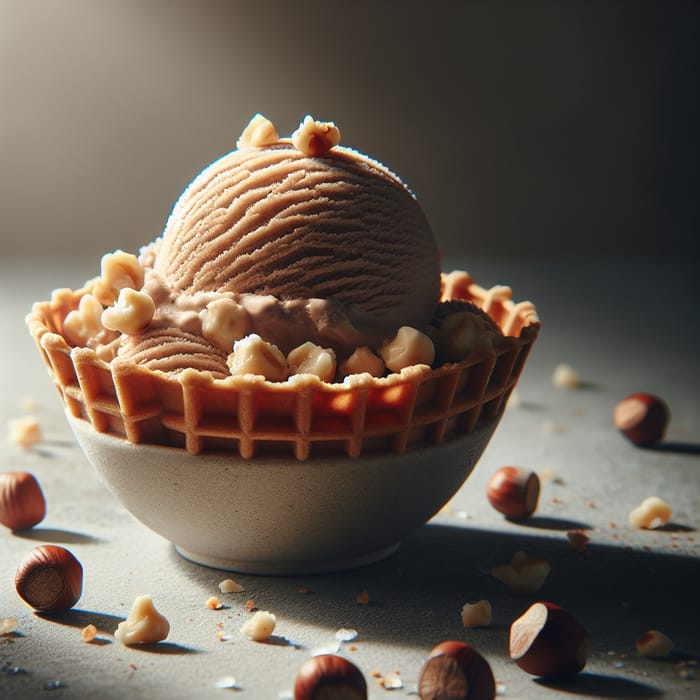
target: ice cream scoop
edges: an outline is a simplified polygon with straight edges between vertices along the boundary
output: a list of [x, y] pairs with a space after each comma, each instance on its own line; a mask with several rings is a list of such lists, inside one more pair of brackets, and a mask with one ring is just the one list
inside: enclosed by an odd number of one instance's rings
[[400, 179], [380, 163], [353, 150], [337, 146], [315, 157], [299, 150], [289, 138], [264, 146], [242, 146], [205, 168], [181, 196], [168, 220], [153, 268], [172, 289], [188, 294], [214, 291], [272, 296], [282, 301], [316, 299], [340, 301], [353, 325], [384, 333], [404, 325], [419, 327], [430, 321], [440, 291], [440, 261], [434, 236], [419, 203]]

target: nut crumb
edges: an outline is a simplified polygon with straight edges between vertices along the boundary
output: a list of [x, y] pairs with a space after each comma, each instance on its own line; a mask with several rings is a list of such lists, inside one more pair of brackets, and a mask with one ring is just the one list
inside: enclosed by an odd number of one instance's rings
[[311, 115], [307, 115], [301, 123], [296, 131], [292, 134], [292, 142], [295, 147], [305, 155], [311, 157], [320, 157], [324, 156], [334, 147], [340, 143], [340, 132], [333, 122], [321, 122], [314, 119]]
[[369, 591], [365, 590], [356, 596], [356, 600], [357, 604], [362, 605], [368, 605], [370, 601], [370, 597], [368, 592]]
[[94, 624], [89, 624], [81, 630], [82, 641], [87, 643], [91, 642], [95, 640], [97, 636], [97, 629]]
[[235, 581], [231, 579], [226, 579], [218, 584], [219, 590], [223, 593], [227, 593], [242, 592], [245, 590], [243, 586]]
[[271, 636], [276, 626], [276, 619], [275, 615], [267, 611], [261, 611], [259, 610], [248, 620], [244, 624], [241, 628], [241, 633], [249, 639], [253, 641], [260, 642], [268, 640]]
[[248, 612], [252, 612], [252, 611], [256, 610], [256, 605], [254, 599], [250, 599], [246, 601], [245, 608]]
[[582, 529], [577, 529], [566, 532], [570, 547], [578, 552], [587, 552], [587, 545], [590, 539], [584, 532]]
[[562, 363], [555, 367], [552, 376], [552, 383], [556, 388], [571, 389], [579, 387], [581, 382], [578, 373], [569, 365]]
[[17, 625], [18, 621], [16, 617], [11, 616], [9, 617], [0, 619], [0, 636], [5, 635], [9, 635], [15, 632]]
[[399, 689], [403, 688], [403, 684], [402, 680], [398, 671], [388, 672], [390, 673], [385, 674], [381, 680], [381, 684], [385, 689], [392, 690]]
[[646, 499], [638, 506], [631, 511], [629, 515], [629, 522], [633, 527], [641, 529], [655, 529], [666, 525], [669, 521], [672, 515], [672, 509], [668, 504], [658, 497], [654, 496]]
[[12, 442], [23, 449], [28, 449], [40, 443], [42, 439], [42, 433], [39, 421], [35, 416], [25, 416], [9, 420], [9, 437]]
[[522, 594], [532, 593], [540, 589], [544, 583], [551, 570], [549, 563], [545, 559], [528, 557], [525, 552], [519, 551], [514, 554], [510, 564], [494, 566], [491, 570], [491, 574], [507, 586], [512, 592]]
[[461, 618], [463, 626], [468, 628], [488, 626], [492, 620], [492, 608], [489, 600], [481, 600], [473, 604], [465, 603], [461, 611]]
[[205, 604], [207, 608], [214, 610], [218, 610], [223, 607], [221, 602], [218, 597], [214, 596], [210, 596], [212, 597], [208, 598]]

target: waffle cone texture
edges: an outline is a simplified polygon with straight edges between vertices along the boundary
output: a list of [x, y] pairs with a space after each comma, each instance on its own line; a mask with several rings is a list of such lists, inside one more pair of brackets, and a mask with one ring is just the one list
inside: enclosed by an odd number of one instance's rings
[[401, 453], [470, 433], [480, 422], [498, 420], [517, 381], [541, 326], [531, 302], [514, 303], [509, 287], [483, 288], [464, 272], [443, 276], [443, 300], [456, 299], [468, 301], [483, 309], [500, 327], [505, 337], [495, 348], [477, 349], [459, 363], [446, 363], [434, 369], [424, 365], [415, 365], [378, 379], [365, 374], [349, 376], [343, 383], [326, 383], [311, 375], [299, 375], [284, 382], [271, 382], [254, 374], [215, 379], [209, 372], [187, 369], [175, 375], [156, 371], [117, 358], [107, 363], [89, 348], [71, 347], [62, 335], [62, 324], [67, 314], [78, 306], [83, 290], [53, 296], [52, 300], [35, 303], [26, 321], [69, 415], [88, 421], [94, 430], [135, 443], [179, 447], [194, 455], [206, 451], [226, 451], [245, 459], [273, 453], [302, 460], [318, 455], [344, 455], [354, 458], [367, 454]]

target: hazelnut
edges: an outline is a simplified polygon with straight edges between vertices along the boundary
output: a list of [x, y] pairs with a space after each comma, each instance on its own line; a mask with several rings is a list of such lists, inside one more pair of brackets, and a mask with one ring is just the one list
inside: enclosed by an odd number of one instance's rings
[[445, 641], [433, 648], [421, 672], [418, 683], [418, 692], [421, 700], [439, 700], [446, 698], [453, 700], [494, 700], [496, 693], [495, 680], [489, 664], [471, 645], [458, 641]]
[[571, 614], [556, 604], [549, 602], [537, 602], [511, 624], [509, 650], [511, 658], [524, 670], [533, 675], [549, 678], [571, 676], [581, 671], [586, 663], [588, 640], [587, 632]]
[[338, 700], [367, 700], [367, 685], [363, 674], [355, 665], [343, 657], [332, 654], [320, 654], [310, 658], [299, 668], [294, 687], [294, 700], [322, 700], [326, 698]]
[[635, 642], [636, 649], [641, 656], [658, 659], [670, 656], [674, 646], [673, 641], [665, 634], [657, 630], [648, 630], [641, 635]]
[[0, 523], [13, 530], [21, 530], [30, 528], [39, 523], [46, 516], [46, 502], [41, 488], [37, 480], [32, 474], [25, 472], [7, 472], [0, 475]]
[[41, 545], [31, 550], [24, 558], [18, 567], [15, 578], [15, 585], [18, 595], [31, 607], [37, 611], [47, 613], [61, 613], [73, 607], [82, 594], [83, 571], [82, 566], [72, 553], [62, 547], [55, 545]]
[[670, 412], [665, 402], [658, 397], [647, 393], [639, 392], [630, 395], [616, 405], [613, 412], [613, 424], [619, 430], [634, 444], [640, 446], [649, 446], [658, 442], [664, 437], [670, 417]]
[[533, 514], [537, 508], [540, 489], [540, 480], [536, 473], [519, 467], [505, 466], [497, 470], [490, 479], [487, 486], [487, 497], [492, 506], [507, 517], [512, 518], [526, 518]]

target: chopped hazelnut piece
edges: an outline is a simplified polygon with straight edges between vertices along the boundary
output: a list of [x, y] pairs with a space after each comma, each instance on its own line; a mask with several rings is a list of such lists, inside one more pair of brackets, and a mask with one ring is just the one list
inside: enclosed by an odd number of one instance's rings
[[81, 630], [82, 641], [88, 643], [94, 641], [97, 636], [97, 629], [94, 624], [89, 624]]
[[380, 377], [384, 375], [385, 367], [383, 360], [371, 350], [367, 347], [362, 346], [355, 349], [353, 353], [340, 365], [340, 374], [344, 377], [349, 375], [365, 373], [369, 374], [374, 377]]
[[214, 610], [218, 610], [223, 607], [221, 602], [218, 597], [214, 596], [210, 596], [212, 597], [208, 598], [205, 604], [207, 608]]
[[335, 352], [329, 348], [323, 348], [309, 341], [295, 348], [288, 354], [287, 359], [290, 374], [311, 374], [316, 376], [325, 382], [332, 382], [336, 371], [336, 361]]
[[93, 286], [93, 293], [101, 303], [107, 306], [112, 305], [121, 291], [126, 288], [140, 290], [144, 282], [144, 271], [136, 256], [117, 249], [114, 253], [105, 254], [101, 261], [101, 277], [96, 280]]
[[481, 600], [473, 604], [465, 603], [461, 611], [461, 617], [462, 623], [465, 628], [480, 627], [486, 626], [490, 624], [492, 620], [492, 608], [489, 600]]
[[232, 375], [243, 375], [248, 374], [261, 375], [270, 381], [277, 382], [285, 381], [288, 376], [288, 368], [286, 359], [277, 346], [267, 342], [255, 334], [251, 334], [235, 342], [233, 347], [233, 351], [228, 357], [227, 362]]
[[135, 335], [147, 327], [150, 323], [155, 313], [155, 305], [153, 299], [146, 293], [129, 288], [125, 288], [120, 291], [116, 304], [103, 312], [101, 317], [102, 323], [105, 328], [129, 335]]
[[251, 326], [251, 320], [249, 314], [242, 306], [232, 299], [222, 298], [209, 303], [199, 314], [202, 321], [202, 332], [204, 337], [223, 350], [230, 350], [234, 342], [243, 338], [249, 333]]
[[259, 642], [268, 640], [271, 636], [276, 626], [276, 619], [275, 615], [267, 611], [258, 610], [250, 619], [245, 622], [240, 631], [245, 636], [253, 641]]
[[551, 568], [548, 562], [544, 559], [528, 557], [525, 552], [520, 551], [515, 553], [510, 564], [506, 565], [499, 565], [492, 568], [491, 572], [493, 576], [503, 582], [512, 592], [522, 594], [532, 593], [540, 589], [550, 572]]
[[169, 632], [170, 626], [166, 618], [156, 610], [150, 595], [144, 595], [136, 598], [128, 617], [118, 625], [114, 637], [124, 645], [145, 644], [155, 643], [166, 639]]
[[435, 350], [432, 340], [425, 334], [410, 326], [402, 326], [398, 331], [395, 337], [380, 348], [380, 354], [388, 368], [393, 372], [399, 372], [406, 367], [418, 364], [432, 365], [435, 355]]
[[581, 529], [567, 531], [567, 538], [572, 549], [582, 553], [587, 551], [587, 545], [590, 539]]
[[368, 592], [369, 591], [365, 590], [356, 596], [356, 602], [360, 605], [368, 605], [370, 601], [370, 597]]
[[63, 322], [63, 335], [70, 344], [76, 346], [84, 346], [90, 338], [100, 333], [103, 329], [102, 320], [103, 306], [93, 294], [85, 294], [80, 300], [78, 308], [69, 312]]
[[279, 141], [279, 135], [272, 122], [258, 112], [250, 121], [242, 133], [237, 142], [237, 148], [255, 147], [260, 148], [272, 145]]
[[577, 388], [580, 384], [580, 379], [578, 373], [573, 368], [566, 364], [559, 364], [554, 370], [552, 376], [552, 382], [555, 387], [559, 388], [572, 389]]
[[223, 593], [230, 593], [241, 592], [245, 590], [243, 586], [235, 581], [231, 579], [224, 579], [219, 585], [219, 590]]
[[6, 618], [0, 618], [0, 636], [12, 634], [16, 630], [18, 621], [16, 617], [11, 616]]
[[672, 515], [672, 509], [668, 504], [658, 497], [654, 496], [646, 499], [638, 506], [631, 511], [629, 515], [629, 521], [632, 526], [641, 529], [654, 529], [666, 525], [669, 521]]
[[37, 418], [33, 416], [27, 416], [11, 419], [8, 424], [9, 430], [9, 437], [11, 442], [24, 449], [29, 449], [42, 441], [42, 433], [40, 424]]
[[333, 122], [324, 122], [316, 121], [311, 115], [307, 115], [301, 123], [296, 131], [292, 134], [292, 142], [295, 147], [305, 155], [311, 157], [321, 157], [325, 155], [334, 147], [340, 143], [340, 132]]

